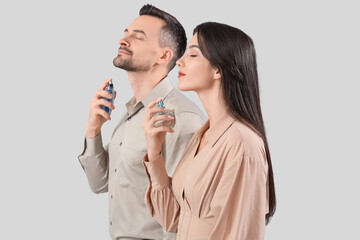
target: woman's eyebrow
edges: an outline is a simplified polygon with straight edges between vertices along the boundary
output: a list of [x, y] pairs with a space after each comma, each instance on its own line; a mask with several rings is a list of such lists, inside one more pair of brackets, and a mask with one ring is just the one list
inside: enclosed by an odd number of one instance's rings
[[188, 47], [189, 49], [194, 48], [199, 48], [200, 49], [198, 45], [192, 45]]

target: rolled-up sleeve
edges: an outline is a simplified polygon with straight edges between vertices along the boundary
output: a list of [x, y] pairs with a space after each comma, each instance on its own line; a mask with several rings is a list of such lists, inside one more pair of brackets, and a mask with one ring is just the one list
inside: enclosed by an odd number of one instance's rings
[[88, 180], [91, 190], [95, 193], [102, 193], [108, 191], [108, 156], [107, 145], [105, 148], [103, 147], [101, 133], [97, 137], [93, 138], [85, 138], [84, 147], [83, 153], [78, 156], [79, 161], [84, 170]]
[[180, 207], [172, 191], [171, 184], [171, 178], [169, 178], [165, 168], [164, 160], [162, 155], [159, 155], [157, 158], [150, 162], [148, 162], [147, 153], [143, 160], [144, 166], [149, 179], [149, 184], [145, 196], [145, 203], [149, 210], [151, 214], [167, 232], [177, 232], [178, 226], [178, 222], [180, 211]]

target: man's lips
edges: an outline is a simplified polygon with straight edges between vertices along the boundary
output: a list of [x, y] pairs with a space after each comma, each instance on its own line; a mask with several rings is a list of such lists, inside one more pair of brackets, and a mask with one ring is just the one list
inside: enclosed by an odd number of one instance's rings
[[179, 70], [178, 77], [181, 77], [186, 75], [180, 71]]
[[118, 54], [122, 54], [131, 55], [131, 52], [125, 50], [120, 48], [118, 51]]

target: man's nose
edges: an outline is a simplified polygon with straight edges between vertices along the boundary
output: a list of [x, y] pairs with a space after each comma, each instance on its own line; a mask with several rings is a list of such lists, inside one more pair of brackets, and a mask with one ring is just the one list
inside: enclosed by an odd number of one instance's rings
[[119, 40], [119, 44], [120, 46], [129, 47], [130, 44], [129, 43], [126, 39], [125, 37]]

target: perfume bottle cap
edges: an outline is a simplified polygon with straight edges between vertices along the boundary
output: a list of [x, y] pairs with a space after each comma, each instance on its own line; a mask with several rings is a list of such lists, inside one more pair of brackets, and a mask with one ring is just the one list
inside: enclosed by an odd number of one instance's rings
[[158, 106], [162, 108], [165, 108], [163, 101], [161, 100], [162, 101], [158, 102]]
[[112, 90], [113, 88], [113, 84], [111, 80], [110, 83], [109, 81], [105, 89], [106, 90]]

